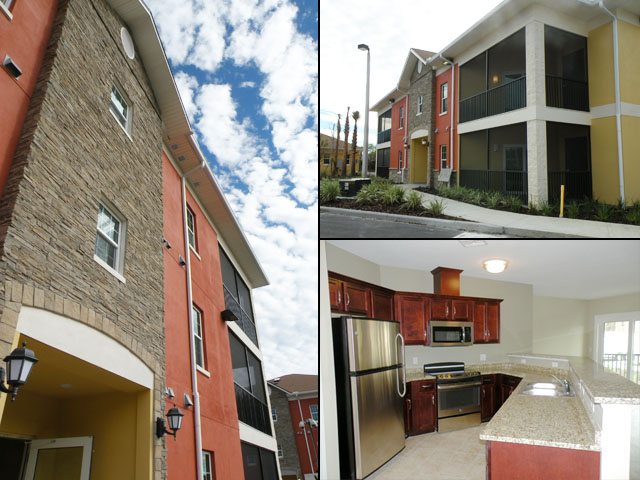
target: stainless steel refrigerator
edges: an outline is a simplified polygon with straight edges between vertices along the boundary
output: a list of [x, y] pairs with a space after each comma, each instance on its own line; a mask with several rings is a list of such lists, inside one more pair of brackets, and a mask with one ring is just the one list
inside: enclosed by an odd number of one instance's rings
[[342, 316], [332, 318], [336, 381], [341, 479], [360, 480], [372, 473], [403, 449], [405, 445], [402, 398], [406, 392], [406, 383], [404, 363], [404, 340], [400, 332], [400, 324], [394, 321]]

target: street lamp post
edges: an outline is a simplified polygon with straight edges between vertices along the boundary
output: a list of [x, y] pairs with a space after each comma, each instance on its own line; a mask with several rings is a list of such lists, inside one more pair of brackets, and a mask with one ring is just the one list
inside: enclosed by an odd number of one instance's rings
[[367, 69], [366, 92], [365, 114], [364, 133], [364, 138], [363, 151], [364, 159], [362, 163], [362, 175], [365, 179], [367, 176], [368, 152], [368, 133], [369, 111], [369, 90], [370, 68], [370, 52], [369, 47], [365, 44], [359, 44], [358, 47], [359, 50], [367, 51]]

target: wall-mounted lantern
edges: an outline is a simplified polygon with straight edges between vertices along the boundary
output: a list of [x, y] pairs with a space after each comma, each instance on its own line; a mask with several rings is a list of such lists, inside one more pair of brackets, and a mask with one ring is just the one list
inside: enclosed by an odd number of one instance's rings
[[0, 366], [0, 391], [8, 394], [11, 393], [11, 401], [14, 401], [18, 391], [18, 388], [25, 384], [33, 366], [38, 360], [35, 356], [33, 351], [26, 348], [26, 342], [23, 342], [23, 346], [14, 350], [11, 354], [4, 358], [6, 365], [7, 383], [9, 387], [5, 386], [5, 369]]
[[167, 434], [173, 435], [175, 441], [177, 431], [181, 428], [183, 413], [174, 405], [174, 407], [169, 410], [166, 415], [168, 421], [169, 431], [167, 428], [164, 418], [157, 417], [156, 422], [156, 434], [158, 438], [160, 438]]

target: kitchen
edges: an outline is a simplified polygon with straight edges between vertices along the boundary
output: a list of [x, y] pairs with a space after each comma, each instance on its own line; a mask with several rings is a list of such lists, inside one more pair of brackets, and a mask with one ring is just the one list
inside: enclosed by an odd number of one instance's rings
[[[320, 479], [452, 479], [569, 478], [615, 480], [640, 479], [640, 243], [631, 240], [611, 241], [583, 240], [538, 241], [532, 240], [486, 240], [364, 241], [334, 240], [320, 242], [321, 456]], [[502, 273], [492, 273], [491, 259], [504, 260]]]

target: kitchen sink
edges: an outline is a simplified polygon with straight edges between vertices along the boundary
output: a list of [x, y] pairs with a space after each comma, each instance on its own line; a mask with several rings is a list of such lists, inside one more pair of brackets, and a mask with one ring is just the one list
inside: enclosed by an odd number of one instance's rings
[[553, 383], [541, 382], [531, 382], [526, 384], [524, 388], [520, 392], [521, 395], [541, 396], [558, 397], [572, 397], [575, 395], [571, 392], [566, 394], [562, 386]]

